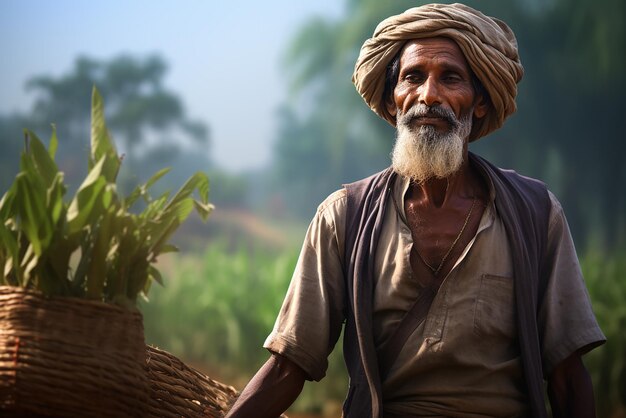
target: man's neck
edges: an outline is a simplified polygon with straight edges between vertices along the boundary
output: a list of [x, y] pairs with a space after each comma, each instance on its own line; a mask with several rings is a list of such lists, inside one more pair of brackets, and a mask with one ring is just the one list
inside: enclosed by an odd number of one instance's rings
[[419, 205], [425, 205], [440, 208], [452, 202], [453, 198], [467, 198], [472, 197], [477, 193], [476, 186], [477, 179], [469, 164], [467, 155], [459, 170], [446, 178], [432, 178], [420, 183], [412, 183], [410, 193], [415, 200], [419, 201]]

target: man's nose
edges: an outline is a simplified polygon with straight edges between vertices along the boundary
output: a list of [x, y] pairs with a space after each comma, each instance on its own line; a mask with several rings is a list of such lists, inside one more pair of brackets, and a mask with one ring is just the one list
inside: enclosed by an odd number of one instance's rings
[[441, 104], [441, 100], [438, 82], [432, 77], [428, 77], [418, 88], [418, 98], [419, 102], [429, 106]]

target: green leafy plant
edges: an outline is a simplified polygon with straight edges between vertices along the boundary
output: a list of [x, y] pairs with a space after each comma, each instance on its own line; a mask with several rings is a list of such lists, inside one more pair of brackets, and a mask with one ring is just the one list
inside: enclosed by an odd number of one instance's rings
[[[105, 123], [103, 100], [95, 87], [92, 96], [91, 148], [88, 174], [69, 202], [64, 199], [67, 188], [64, 179], [55, 162], [58, 141], [54, 126], [49, 145], [47, 149], [32, 131], [25, 130], [26, 146], [20, 160], [20, 170], [13, 183], [0, 201], [0, 265], [2, 272], [0, 284], [37, 289], [48, 295], [75, 296], [134, 307], [138, 295], [146, 295], [153, 280], [162, 283], [161, 275], [154, 265], [159, 255], [177, 250], [168, 241], [172, 234], [194, 209], [204, 221], [214, 207], [208, 202], [209, 182], [205, 174], [199, 172], [189, 178], [173, 197], [167, 192], [153, 199], [147, 191], [170, 169], [161, 170], [126, 196], [119, 196], [116, 181], [122, 160], [118, 155]], [[141, 199], [144, 203], [142, 211], [133, 212]]]
[[607, 417], [623, 417], [626, 412], [626, 282], [624, 278], [626, 274], [626, 261], [624, 249], [620, 248], [612, 252], [589, 251], [582, 260], [581, 265], [591, 298], [596, 317], [607, 339], [606, 344], [594, 350], [585, 357], [585, 361], [592, 375], [597, 408], [600, 416]]
[[[146, 342], [171, 352], [186, 362], [241, 389], [270, 355], [261, 346], [272, 328], [288, 288], [299, 253], [299, 246], [278, 250], [268, 247], [263, 241], [252, 245], [248, 239], [238, 244], [218, 239], [212, 241], [203, 253], [186, 253], [169, 258], [161, 267], [169, 278], [167, 287], [154, 289], [149, 303], [139, 303], [144, 319]], [[326, 379], [319, 383], [307, 384], [291, 411], [318, 413], [323, 410], [334, 411], [326, 416], [340, 416], [338, 411], [345, 396], [347, 379], [340, 340], [330, 356]]]

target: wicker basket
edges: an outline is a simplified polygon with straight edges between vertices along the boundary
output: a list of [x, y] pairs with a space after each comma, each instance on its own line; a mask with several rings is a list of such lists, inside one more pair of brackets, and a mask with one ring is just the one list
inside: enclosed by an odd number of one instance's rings
[[196, 370], [188, 366], [176, 357], [167, 352], [151, 346], [146, 346], [146, 368], [151, 387], [149, 407], [147, 416], [157, 418], [177, 418], [181, 417], [190, 418], [220, 418], [224, 416], [238, 395], [237, 391], [232, 387], [213, 380]]
[[76, 298], [43, 297], [40, 293], [19, 288], [0, 286], [0, 415], [39, 415], [65, 417], [144, 417], [148, 406], [149, 386], [145, 371], [145, 346], [141, 313], [108, 304]]
[[[214, 380], [187, 365], [170, 353], [151, 346], [146, 346], [146, 370], [150, 382], [151, 392], [147, 417], [154, 418], [222, 418], [229, 410], [239, 395], [238, 391], [234, 388]], [[279, 418], [289, 418], [283, 414]]]

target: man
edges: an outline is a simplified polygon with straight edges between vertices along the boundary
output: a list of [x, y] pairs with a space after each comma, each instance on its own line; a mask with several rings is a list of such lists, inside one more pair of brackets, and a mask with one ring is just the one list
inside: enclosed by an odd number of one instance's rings
[[362, 48], [352, 80], [369, 106], [398, 129], [390, 169], [331, 194], [320, 206], [310, 226], [292, 282], [273, 331], [264, 345], [273, 354], [241, 394], [229, 417], [276, 417], [296, 399], [305, 380], [320, 380], [324, 375], [327, 361], [345, 320], [344, 353], [351, 384], [343, 407], [345, 417], [546, 417], [542, 383], [545, 377], [554, 417], [595, 417], [592, 384], [580, 356], [605, 341], [594, 318], [564, 215], [558, 202], [542, 183], [499, 169], [468, 151], [468, 143], [496, 130], [515, 109], [516, 86], [523, 74], [513, 33], [506, 24], [461, 4], [445, 5], [435, 4], [414, 8], [383, 21]]

